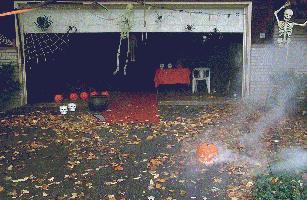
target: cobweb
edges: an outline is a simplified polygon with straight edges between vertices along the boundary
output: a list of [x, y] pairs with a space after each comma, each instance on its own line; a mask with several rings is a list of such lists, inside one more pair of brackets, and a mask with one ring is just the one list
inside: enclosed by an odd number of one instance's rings
[[3, 45], [9, 46], [13, 46], [13, 42], [5, 36], [1, 34], [0, 35], [0, 46]]
[[55, 53], [59, 53], [59, 52], [64, 50], [64, 49], [69, 43], [69, 39], [70, 33], [69, 31], [66, 33], [31, 33], [25, 34], [25, 54], [26, 60], [27, 62], [34, 59], [38, 62], [42, 60], [46, 61], [48, 56]]

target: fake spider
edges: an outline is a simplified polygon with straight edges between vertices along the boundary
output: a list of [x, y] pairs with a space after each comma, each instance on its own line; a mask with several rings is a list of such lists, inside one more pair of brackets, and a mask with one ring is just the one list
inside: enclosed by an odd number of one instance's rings
[[194, 26], [195, 25], [190, 25], [188, 24], [185, 29], [189, 31], [193, 31], [195, 29]]
[[49, 19], [49, 17], [45, 15], [44, 16], [38, 17], [36, 21], [37, 22], [34, 22], [36, 26], [42, 30], [42, 31], [46, 31], [51, 25], [53, 23], [51, 19]]
[[156, 23], [161, 22], [162, 22], [162, 20], [163, 16], [158, 14], [157, 15]]

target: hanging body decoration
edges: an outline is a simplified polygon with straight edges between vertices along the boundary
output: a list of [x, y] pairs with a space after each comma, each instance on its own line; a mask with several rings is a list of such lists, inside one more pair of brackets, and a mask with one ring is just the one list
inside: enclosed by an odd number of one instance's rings
[[[148, 11], [152, 8], [151, 7], [150, 5], [146, 10], [146, 5], [145, 0], [143, 4], [144, 13], [143, 18], [144, 21], [143, 25], [144, 23], [145, 33], [145, 41], [146, 41], [148, 37], [147, 28], [147, 23], [146, 18], [147, 14], [146, 16], [146, 11]], [[144, 32], [142, 32], [142, 43], [144, 40]]]
[[134, 34], [130, 34], [132, 35], [129, 37], [130, 42], [129, 40], [129, 47], [130, 57], [130, 61], [135, 62], [136, 60], [135, 53], [135, 49], [137, 46], [137, 38]]
[[307, 22], [307, 21], [303, 24], [299, 24], [291, 21], [291, 19], [293, 15], [293, 11], [290, 9], [286, 9], [284, 12], [284, 17], [283, 21], [279, 20], [278, 15], [278, 14], [280, 11], [288, 6], [290, 6], [290, 2], [286, 2], [281, 8], [274, 12], [274, 14], [278, 24], [279, 35], [277, 41], [277, 43], [281, 46], [288, 45], [290, 42], [291, 37], [293, 29], [293, 28], [295, 25], [300, 26], [306, 26]]
[[119, 72], [120, 68], [119, 69], [120, 63], [121, 47], [122, 41], [123, 39], [127, 39], [127, 43], [128, 47], [127, 51], [125, 64], [124, 69], [124, 75], [126, 75], [126, 69], [128, 64], [129, 48], [130, 50], [129, 39], [129, 33], [131, 30], [133, 26], [134, 18], [133, 6], [132, 4], [128, 4], [125, 11], [123, 15], [119, 18], [118, 25], [121, 31], [120, 36], [120, 40], [117, 53], [117, 65], [116, 69], [113, 73], [113, 75], [115, 75]]

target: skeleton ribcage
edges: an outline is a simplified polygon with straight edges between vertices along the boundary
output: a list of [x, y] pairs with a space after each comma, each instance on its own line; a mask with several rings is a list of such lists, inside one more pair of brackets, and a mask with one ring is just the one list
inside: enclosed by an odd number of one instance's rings
[[279, 29], [279, 37], [283, 37], [287, 38], [291, 37], [293, 28], [293, 23], [289, 22], [291, 23], [288, 22], [282, 21], [281, 22], [280, 21], [278, 25]]

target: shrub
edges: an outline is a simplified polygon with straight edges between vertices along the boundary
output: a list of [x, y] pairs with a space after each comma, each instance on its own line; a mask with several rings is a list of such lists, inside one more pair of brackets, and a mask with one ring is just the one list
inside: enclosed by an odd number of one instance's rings
[[253, 192], [253, 198], [256, 200], [288, 200], [286, 199], [293, 200], [303, 200], [307, 198], [307, 194], [306, 193], [307, 191], [304, 192], [303, 183], [301, 179], [297, 176], [286, 174], [280, 174], [276, 175], [271, 174], [267, 175], [261, 175], [256, 178], [256, 180]]
[[2, 103], [9, 100], [11, 97], [13, 92], [17, 91], [20, 87], [20, 85], [18, 81], [16, 81], [13, 79], [14, 67], [12, 64], [8, 64], [4, 65], [0, 65], [0, 102], [2, 102]]

